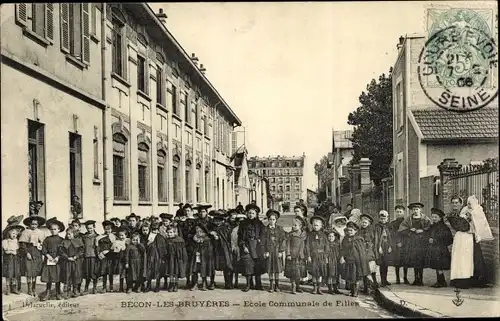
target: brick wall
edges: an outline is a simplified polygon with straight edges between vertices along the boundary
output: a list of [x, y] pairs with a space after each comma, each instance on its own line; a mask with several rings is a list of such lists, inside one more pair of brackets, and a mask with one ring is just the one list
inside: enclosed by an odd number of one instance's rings
[[363, 209], [362, 208], [362, 196], [360, 192], [359, 193], [355, 193], [353, 196], [353, 208]]
[[492, 227], [492, 232], [494, 239], [493, 241], [481, 242], [481, 247], [486, 264], [486, 277], [489, 282], [494, 284], [498, 284], [498, 280], [500, 280], [499, 275], [499, 258], [500, 260], [499, 251], [499, 227]]

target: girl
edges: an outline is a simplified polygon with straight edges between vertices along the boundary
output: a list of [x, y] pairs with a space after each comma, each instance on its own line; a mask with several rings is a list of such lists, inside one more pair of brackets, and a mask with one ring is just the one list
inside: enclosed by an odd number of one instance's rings
[[186, 277], [186, 263], [188, 260], [187, 253], [185, 245], [184, 239], [176, 234], [176, 228], [171, 225], [167, 227], [166, 234], [167, 235], [166, 242], [166, 250], [165, 273], [165, 280], [169, 277], [168, 290], [170, 292], [178, 292], [178, 279], [182, 279]]
[[303, 292], [300, 287], [300, 279], [304, 276], [306, 255], [305, 250], [305, 245], [307, 234], [305, 230], [306, 222], [302, 217], [296, 216], [294, 219], [291, 232], [287, 233], [286, 252], [285, 277], [290, 278], [292, 289], [292, 294]]
[[405, 218], [405, 207], [401, 205], [395, 205], [395, 211], [396, 219], [388, 224], [391, 232], [391, 234], [393, 243], [391, 247], [392, 249], [392, 265], [394, 266], [396, 275], [396, 284], [400, 284], [400, 267], [403, 267], [403, 280], [404, 284], [410, 284], [407, 277], [408, 270], [407, 266], [404, 266], [404, 260], [407, 250], [407, 241], [404, 233], [399, 232], [399, 228], [401, 224]]
[[340, 236], [336, 230], [330, 230], [326, 232], [327, 236], [327, 250], [326, 254], [327, 258], [327, 265], [325, 278], [327, 279], [329, 294], [342, 294], [338, 289], [337, 277], [340, 273], [339, 274], [339, 269], [340, 261], [339, 263], [340, 251]]
[[44, 239], [42, 246], [42, 254], [46, 259], [42, 269], [41, 281], [46, 283], [46, 293], [39, 299], [42, 301], [46, 300], [50, 295], [52, 283], [55, 283], [56, 289], [56, 300], [61, 300], [61, 292], [60, 283], [61, 279], [60, 272], [60, 267], [62, 262], [60, 262], [60, 252], [59, 248], [63, 242], [63, 238], [57, 234], [65, 230], [64, 224], [53, 217], [46, 222], [46, 226], [50, 231], [51, 235]]
[[87, 232], [82, 235], [83, 251], [83, 262], [82, 277], [86, 280], [84, 292], [87, 293], [89, 292], [89, 284], [92, 279], [93, 286], [91, 294], [96, 294], [97, 281], [99, 274], [99, 262], [97, 258], [96, 249], [97, 243], [96, 239], [98, 235], [95, 231], [95, 224], [96, 222], [92, 220], [87, 220], [84, 224], [86, 228]]
[[129, 235], [132, 235], [137, 232], [138, 233], [140, 233], [139, 225], [138, 223], [140, 219], [140, 216], [138, 216], [134, 213], [129, 214], [131, 215], [126, 216], [126, 219], [128, 223]]
[[[74, 237], [75, 239], [79, 239], [80, 242], [83, 242], [82, 239], [83, 234], [81, 232], [81, 223], [79, 219], [75, 219], [71, 221], [71, 227], [73, 228], [74, 232]], [[80, 256], [77, 261], [77, 265], [80, 271], [79, 272], [80, 276], [82, 275], [83, 271], [83, 256]], [[78, 292], [80, 296], [81, 294], [81, 281], [78, 285]]]
[[[366, 258], [369, 262], [371, 282], [373, 289], [377, 289], [378, 285], [376, 277], [376, 271], [377, 269], [374, 244], [375, 242], [375, 235], [373, 227], [370, 225], [373, 223], [373, 219], [370, 215], [366, 214], [362, 214], [359, 218], [359, 224], [360, 228], [358, 234], [360, 236], [364, 239], [365, 243], [365, 248]], [[363, 293], [368, 294], [369, 277], [365, 276], [363, 280]]]
[[46, 221], [44, 218], [36, 215], [32, 215], [24, 219], [23, 222], [28, 228], [23, 231], [19, 239], [20, 251], [20, 256], [22, 260], [23, 268], [27, 281], [27, 294], [30, 295], [36, 296], [35, 287], [36, 289], [36, 278], [41, 274], [43, 259], [41, 251], [42, 249], [42, 244], [45, 238], [45, 233], [39, 229]]
[[140, 235], [136, 233], [132, 235], [131, 243], [126, 245], [126, 249], [124, 254], [124, 258], [126, 273], [127, 289], [127, 293], [135, 292], [139, 292], [139, 286], [142, 281], [144, 270], [144, 266], [145, 250], [144, 246], [140, 242]]
[[[342, 244], [343, 239], [345, 235], [345, 229], [348, 219], [346, 216], [342, 215], [337, 215], [339, 216], [333, 217], [333, 224], [332, 229], [336, 231], [337, 232], [339, 236], [337, 242], [339, 243], [339, 247], [341, 243]], [[341, 286], [341, 273], [337, 273], [337, 278], [336, 282], [338, 288]], [[337, 271], [341, 271], [341, 265], [339, 261], [338, 260], [338, 264]], [[339, 293], [334, 292], [337, 294]]]
[[[19, 248], [18, 253], [20, 268], [20, 273], [16, 280], [17, 282], [17, 292], [21, 292], [21, 286], [22, 286], [21, 282], [21, 278], [24, 274], [24, 266], [23, 261], [20, 254], [20, 250]], [[24, 216], [22, 215], [17, 216], [13, 215], [7, 220], [7, 224], [10, 225], [19, 225], [22, 223], [23, 219]], [[17, 239], [19, 240], [22, 232], [21, 230], [17, 235]], [[25, 229], [23, 226], [23, 230]]]
[[266, 259], [266, 268], [270, 282], [269, 292], [280, 292], [279, 285], [279, 274], [283, 272], [283, 260], [286, 242], [286, 233], [282, 227], [275, 225], [281, 214], [277, 210], [269, 209], [266, 214], [269, 224], [264, 229], [262, 242], [263, 244], [264, 256]]
[[[182, 209], [180, 214], [176, 212], [176, 218], [179, 217], [176, 221], [181, 235], [184, 239], [186, 246], [187, 253], [189, 258], [191, 258], [194, 245], [193, 242], [194, 231], [196, 223], [196, 218], [194, 217], [192, 208], [190, 204], [185, 204]], [[191, 281], [191, 276], [193, 272], [189, 270], [189, 264], [187, 267], [186, 285], [185, 288], [189, 289], [195, 285], [195, 283]], [[181, 214], [181, 216], [177, 215]]]
[[212, 243], [209, 237], [207, 228], [202, 224], [197, 224], [195, 227], [195, 234], [193, 237], [193, 245], [191, 255], [189, 258], [189, 270], [192, 274], [192, 279], [193, 287], [190, 289], [194, 291], [198, 289], [198, 274], [202, 277], [202, 291], [206, 291], [208, 286], [207, 281], [207, 277], [211, 275], [214, 270], [213, 251]]
[[400, 226], [399, 231], [406, 235], [408, 244], [407, 251], [405, 254], [405, 265], [409, 267], [413, 267], [415, 271], [415, 279], [412, 285], [423, 286], [423, 272], [426, 247], [429, 244], [425, 238], [424, 233], [430, 225], [430, 219], [421, 213], [424, 206], [422, 203], [411, 203], [408, 208], [413, 212], [411, 216], [403, 221]]
[[257, 214], [260, 212], [260, 208], [254, 204], [248, 204], [246, 207], [247, 219], [241, 222], [238, 232], [238, 240], [242, 262], [244, 269], [243, 274], [245, 275], [247, 283], [245, 289], [242, 291], [246, 292], [250, 290], [252, 282], [252, 277], [255, 277], [255, 290], [262, 290], [261, 276], [263, 273], [263, 251], [261, 242], [263, 234], [264, 226], [262, 222], [257, 218]]
[[350, 288], [350, 295], [357, 298], [358, 292], [358, 282], [362, 279], [369, 275], [370, 271], [366, 253], [366, 247], [364, 239], [360, 236], [355, 234], [359, 231], [358, 225], [351, 221], [346, 224], [345, 236], [341, 246], [341, 263], [345, 265], [344, 273], [345, 273], [344, 279], [346, 280], [346, 288]]
[[143, 287], [143, 292], [148, 292], [151, 290], [152, 280], [156, 280], [154, 292], [159, 292], [160, 282], [160, 277], [164, 272], [162, 271], [163, 261], [165, 260], [166, 252], [166, 241], [164, 237], [157, 233], [159, 228], [159, 224], [155, 223], [150, 226], [149, 223], [144, 222], [142, 226], [142, 233], [141, 242], [146, 249], [146, 260], [145, 281], [147, 281], [147, 286]]
[[428, 245], [426, 250], [424, 267], [435, 269], [437, 281], [432, 287], [438, 288], [447, 286], [443, 272], [443, 270], [450, 270], [451, 256], [447, 246], [453, 243], [453, 236], [450, 230], [443, 220], [445, 213], [437, 208], [431, 208], [431, 224], [425, 236], [428, 240]]
[[130, 241], [127, 238], [127, 229], [120, 227], [115, 230], [116, 236], [117, 234], [117, 239], [112, 243], [111, 250], [114, 254], [115, 260], [113, 264], [115, 268], [115, 272], [119, 275], [119, 288], [118, 292], [125, 292], [124, 285], [125, 278], [124, 257], [124, 253], [126, 248], [126, 244]]
[[232, 279], [230, 273], [233, 269], [232, 263], [231, 242], [231, 227], [225, 220], [225, 214], [217, 211], [213, 213], [212, 225], [213, 235], [214, 258], [215, 264], [215, 271], [223, 271], [224, 279], [224, 288], [227, 289], [233, 288], [231, 283]]
[[391, 284], [387, 281], [388, 267], [391, 263], [392, 243], [392, 237], [390, 229], [388, 225], [389, 213], [383, 209], [379, 213], [379, 219], [377, 223], [374, 227], [374, 246], [375, 252], [376, 264], [380, 266], [381, 286], [384, 287]]
[[246, 215], [236, 212], [236, 210], [230, 210], [229, 212], [231, 216], [230, 218], [231, 230], [231, 244], [232, 262], [233, 270], [230, 276], [232, 280], [234, 275], [233, 287], [234, 289], [238, 288], [239, 280], [239, 273], [242, 272], [242, 266], [240, 258], [240, 251], [238, 241], [238, 236], [239, 226], [242, 221], [246, 219]]
[[[84, 246], [81, 238], [75, 238], [76, 230], [74, 227], [70, 227], [66, 232], [66, 239], [63, 240], [59, 248], [59, 255], [61, 260], [63, 275], [61, 279], [64, 283], [64, 289], [63, 291], [67, 297], [75, 297], [80, 295], [80, 287], [82, 280], [80, 259], [83, 255], [84, 250]], [[70, 288], [72, 288], [72, 292], [70, 294]]]
[[3, 273], [3, 277], [5, 277], [7, 286], [5, 294], [7, 295], [10, 293], [19, 294], [18, 287], [16, 283], [21, 275], [21, 262], [19, 254], [19, 247], [18, 234], [26, 228], [18, 224], [9, 224], [3, 232], [2, 249]]
[[[114, 264], [116, 261], [116, 254], [111, 249], [113, 243], [116, 239], [116, 236], [112, 232], [115, 226], [110, 220], [106, 220], [102, 222], [104, 231], [104, 235], [100, 235], [96, 238], [97, 246], [97, 250], [100, 268], [100, 274], [103, 278], [103, 286], [102, 293], [111, 292], [113, 291]], [[109, 278], [109, 291], [107, 288], [107, 281]]]
[[322, 276], [326, 276], [327, 260], [326, 254], [327, 252], [327, 238], [323, 230], [324, 223], [325, 221], [323, 217], [317, 216], [313, 216], [310, 221], [312, 226], [312, 231], [307, 236], [305, 249], [307, 260], [309, 264], [309, 271], [313, 278], [313, 289], [312, 293], [322, 294], [321, 288]]

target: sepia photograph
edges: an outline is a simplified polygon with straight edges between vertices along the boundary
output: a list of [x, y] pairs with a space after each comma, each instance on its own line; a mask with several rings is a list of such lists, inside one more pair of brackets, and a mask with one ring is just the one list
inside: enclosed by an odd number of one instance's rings
[[2, 319], [10, 321], [299, 319], [500, 318], [498, 46], [498, 1], [432, 1], [160, 2], [136, 3], [8, 3], [0, 5], [0, 77], [2, 281]]

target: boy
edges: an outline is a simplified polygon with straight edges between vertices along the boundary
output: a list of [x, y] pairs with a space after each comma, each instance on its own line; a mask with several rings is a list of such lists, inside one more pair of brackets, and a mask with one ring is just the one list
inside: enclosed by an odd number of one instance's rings
[[347, 223], [345, 233], [346, 234], [341, 246], [341, 264], [345, 263], [345, 272], [346, 288], [350, 288], [350, 295], [357, 298], [358, 292], [358, 282], [370, 274], [370, 268], [366, 256], [366, 247], [364, 239], [360, 236], [355, 234], [359, 231], [359, 225], [351, 221]]
[[91, 220], [87, 220], [84, 224], [86, 228], [87, 232], [82, 235], [83, 251], [83, 264], [82, 277], [86, 280], [84, 292], [88, 294], [90, 281], [92, 280], [93, 286], [91, 294], [96, 294], [97, 281], [99, 274], [99, 268], [96, 251], [96, 246], [97, 244], [96, 239], [98, 235], [95, 231], [95, 221]]

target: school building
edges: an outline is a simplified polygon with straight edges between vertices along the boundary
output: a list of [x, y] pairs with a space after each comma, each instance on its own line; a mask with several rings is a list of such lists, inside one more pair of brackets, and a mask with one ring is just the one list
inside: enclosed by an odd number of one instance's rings
[[83, 209], [82, 218], [101, 221], [114, 216], [123, 217], [133, 212], [142, 216], [156, 215], [162, 212], [174, 213], [178, 203], [212, 204], [216, 208], [235, 207], [234, 168], [231, 164], [231, 136], [233, 128], [242, 125], [240, 120], [209, 81], [194, 55], [188, 55], [164, 25], [166, 16], [163, 12], [155, 13], [146, 3], [120, 4], [26, 3], [2, 5], [1, 14], [1, 87], [2, 223], [11, 215], [27, 214], [30, 201], [44, 201], [40, 214], [47, 217], [56, 216], [65, 222], [71, 218], [71, 199], [74, 194], [79, 197]]

